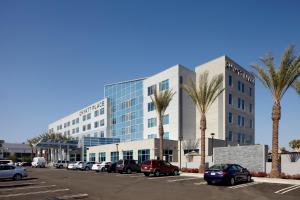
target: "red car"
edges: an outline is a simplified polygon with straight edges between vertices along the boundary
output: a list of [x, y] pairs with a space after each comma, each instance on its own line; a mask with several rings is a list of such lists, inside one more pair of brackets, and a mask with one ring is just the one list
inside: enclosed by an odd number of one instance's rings
[[141, 166], [141, 172], [144, 173], [145, 176], [150, 176], [148, 175], [153, 174], [154, 176], [158, 176], [162, 174], [165, 175], [179, 175], [179, 169], [178, 167], [171, 164], [170, 163], [163, 160], [146, 160], [148, 161], [144, 161]]

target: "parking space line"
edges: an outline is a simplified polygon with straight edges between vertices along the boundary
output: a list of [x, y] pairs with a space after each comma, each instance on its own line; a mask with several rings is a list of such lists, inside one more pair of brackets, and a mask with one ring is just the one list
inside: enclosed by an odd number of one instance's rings
[[257, 182], [253, 182], [251, 183], [244, 184], [228, 187], [231, 189], [236, 189], [250, 186], [258, 184], [261, 184]]
[[155, 179], [168, 178], [178, 178], [178, 176], [161, 176], [157, 177], [154, 177], [146, 178], [151, 180]]
[[22, 187], [13, 188], [5, 189], [1, 189], [0, 191], [6, 191], [19, 190], [32, 189], [43, 188], [54, 187], [57, 185], [47, 185], [45, 186], [36, 186]]
[[193, 177], [194, 178], [185, 178], [172, 180], [168, 180], [168, 182], [174, 182], [183, 181], [192, 180], [199, 179], [201, 178], [197, 178]]
[[295, 185], [285, 188], [279, 190], [273, 193], [282, 194], [283, 194], [296, 189], [299, 188], [300, 188], [300, 185]]
[[208, 183], [205, 182], [197, 182], [199, 183], [194, 183], [194, 185], [203, 185]]
[[75, 199], [79, 199], [80, 197], [80, 199], [88, 197], [88, 194], [78, 194], [74, 195], [67, 195], [59, 197], [56, 197], [56, 199], [60, 200]]
[[4, 195], [0, 195], [0, 198], [6, 197], [10, 197], [23, 196], [29, 195], [40, 194], [49, 193], [60, 192], [67, 191], [70, 189], [66, 188], [64, 189], [51, 190], [41, 191], [34, 192], [22, 193], [12, 194]]

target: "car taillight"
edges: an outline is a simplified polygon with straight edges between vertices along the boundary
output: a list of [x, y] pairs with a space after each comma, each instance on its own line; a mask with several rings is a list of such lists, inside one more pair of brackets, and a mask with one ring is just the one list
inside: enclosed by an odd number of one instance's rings
[[208, 174], [210, 172], [206, 171], [205, 170], [205, 174]]
[[226, 176], [228, 173], [224, 171], [220, 171], [222, 172], [217, 172], [217, 174], [222, 176]]

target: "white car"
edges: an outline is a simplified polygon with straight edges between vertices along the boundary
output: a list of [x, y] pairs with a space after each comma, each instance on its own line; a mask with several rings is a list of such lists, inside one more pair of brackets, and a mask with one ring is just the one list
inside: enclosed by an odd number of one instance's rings
[[67, 168], [67, 169], [76, 170], [78, 167], [80, 163], [83, 163], [81, 162], [73, 162], [75, 163], [70, 163]]
[[94, 164], [92, 167], [92, 171], [93, 170], [97, 172], [101, 172], [99, 171], [103, 172], [106, 171], [109, 166], [111, 165], [111, 162], [105, 161], [103, 162]]
[[42, 167], [44, 168], [46, 165], [46, 161], [44, 157], [35, 157], [33, 158], [32, 167], [38, 168], [37, 167], [43, 168]]

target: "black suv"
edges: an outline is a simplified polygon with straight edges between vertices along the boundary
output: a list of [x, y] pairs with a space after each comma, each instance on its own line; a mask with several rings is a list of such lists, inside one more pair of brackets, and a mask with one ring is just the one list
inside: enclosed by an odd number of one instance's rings
[[125, 172], [129, 174], [133, 172], [140, 172], [140, 167], [136, 162], [135, 160], [119, 160], [117, 163], [116, 168], [116, 172], [117, 170], [120, 174], [121, 173]]

